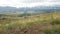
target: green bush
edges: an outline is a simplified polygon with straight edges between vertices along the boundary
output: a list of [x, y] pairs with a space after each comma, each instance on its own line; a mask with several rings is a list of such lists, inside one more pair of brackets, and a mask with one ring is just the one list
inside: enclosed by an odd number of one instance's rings
[[47, 28], [42, 31], [46, 34], [60, 34], [60, 26], [55, 25], [55, 26], [50, 27], [52, 28]]
[[53, 19], [51, 22], [52, 25], [55, 25], [60, 24], [60, 20], [58, 19]]

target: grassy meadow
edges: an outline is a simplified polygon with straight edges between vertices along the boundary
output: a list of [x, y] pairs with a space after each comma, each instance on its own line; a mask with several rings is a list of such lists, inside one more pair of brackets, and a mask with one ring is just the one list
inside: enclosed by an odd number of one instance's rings
[[0, 34], [60, 34], [60, 12], [58, 11], [54, 12], [46, 13], [39, 14], [41, 13], [37, 13], [27, 14], [17, 15], [10, 15], [0, 14]]

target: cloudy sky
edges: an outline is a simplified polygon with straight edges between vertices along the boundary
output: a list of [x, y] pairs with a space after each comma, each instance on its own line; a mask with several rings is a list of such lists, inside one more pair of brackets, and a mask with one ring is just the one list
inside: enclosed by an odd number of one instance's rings
[[0, 0], [0, 6], [10, 6], [19, 8], [20, 7], [30, 7], [39, 6], [43, 6], [41, 5], [46, 6], [51, 6], [56, 5], [60, 5], [60, 0]]

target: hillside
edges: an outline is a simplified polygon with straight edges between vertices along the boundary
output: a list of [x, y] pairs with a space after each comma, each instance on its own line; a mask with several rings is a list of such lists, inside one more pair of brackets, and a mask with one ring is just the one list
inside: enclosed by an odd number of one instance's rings
[[7, 15], [3, 14], [5, 15], [0, 15], [0, 34], [60, 34], [60, 11], [55, 11], [57, 12], [47, 13], [42, 14], [38, 13], [35, 13], [31, 15], [32, 14], [28, 15], [30, 14], [23, 14], [23, 16], [19, 15], [21, 16], [18, 15], [18, 16]]

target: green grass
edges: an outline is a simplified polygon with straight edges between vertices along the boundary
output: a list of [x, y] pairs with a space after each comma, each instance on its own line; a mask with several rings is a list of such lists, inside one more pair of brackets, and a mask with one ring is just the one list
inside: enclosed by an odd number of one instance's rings
[[[13, 33], [13, 34], [19, 31], [20, 33], [22, 29], [23, 30], [24, 30], [31, 26], [31, 28], [33, 24], [34, 28], [35, 28], [36, 23], [37, 25], [37, 26], [39, 29], [37, 30], [40, 30], [40, 25], [41, 26], [43, 26], [41, 28], [43, 32], [43, 33], [48, 34], [60, 34], [60, 12], [56, 12], [52, 13], [40, 14], [28, 16], [25, 17], [27, 18], [21, 17], [16, 17], [6, 16], [1, 18], [7, 18], [5, 20], [1, 19], [0, 22], [0, 34], [9, 34], [7, 33], [11, 34], [12, 31]], [[48, 29], [48, 27], [49, 27], [49, 28]], [[39, 27], [38, 27], [38, 26], [39, 26]]]
[[55, 25], [50, 28], [47, 28], [43, 30], [45, 34], [60, 34], [60, 25]]

